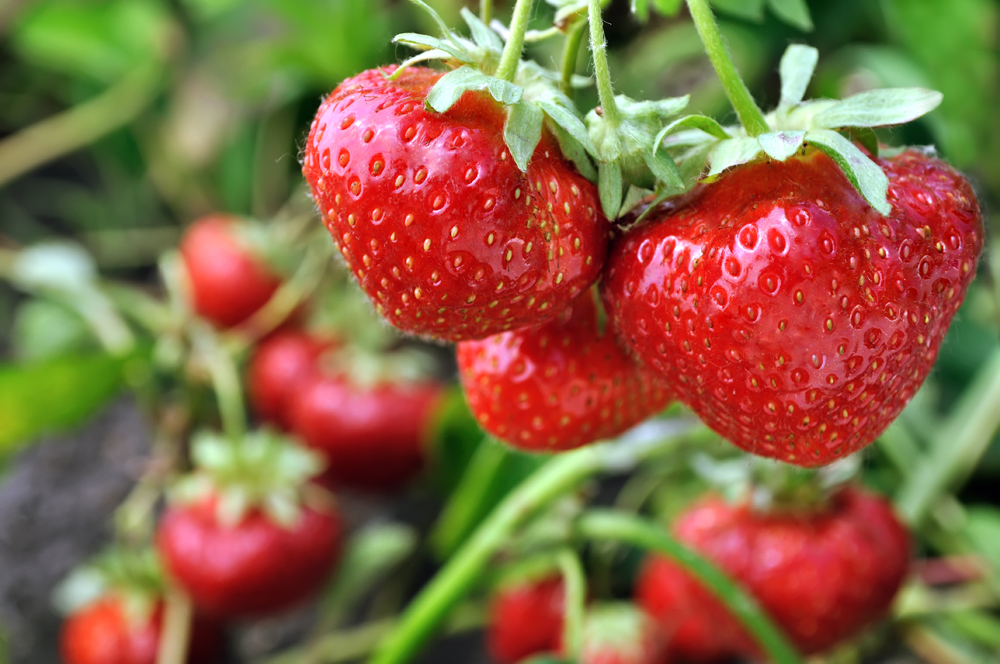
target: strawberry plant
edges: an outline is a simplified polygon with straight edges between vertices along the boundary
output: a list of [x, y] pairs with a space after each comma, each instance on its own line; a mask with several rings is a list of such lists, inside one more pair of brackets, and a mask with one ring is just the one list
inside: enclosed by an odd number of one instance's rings
[[[1000, 459], [1000, 319], [988, 240], [1000, 186], [995, 156], [998, 143], [995, 12], [976, 0], [935, 3], [779, 0], [479, 0], [252, 3], [40, 0], [0, 11], [10, 47], [2, 52], [0, 139], [0, 346], [12, 359], [0, 371], [0, 565], [20, 546], [41, 579], [40, 632], [8, 608], [26, 606], [23, 569], [0, 579], [0, 660], [44, 662], [55, 630], [48, 594], [61, 612], [61, 656], [66, 662], [335, 662], [492, 661], [514, 664], [655, 664], [667, 661], [978, 662], [1000, 659], [1000, 508], [991, 492]], [[41, 463], [84, 474], [44, 436], [78, 427], [112, 398], [150, 425], [139, 459], [120, 459], [113, 429], [76, 456], [120, 471], [123, 494], [94, 479], [84, 492], [30, 473]], [[93, 513], [75, 547], [31, 535], [51, 518]]]

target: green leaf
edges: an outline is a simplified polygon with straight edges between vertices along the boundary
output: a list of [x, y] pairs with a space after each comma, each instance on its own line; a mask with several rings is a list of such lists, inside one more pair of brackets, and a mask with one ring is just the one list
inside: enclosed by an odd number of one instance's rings
[[818, 50], [812, 47], [798, 44], [791, 44], [785, 51], [780, 61], [779, 70], [781, 82], [781, 96], [779, 108], [785, 108], [793, 106], [802, 101], [818, 61]]
[[711, 0], [711, 5], [720, 12], [755, 22], [762, 22], [764, 18], [764, 0]]
[[892, 88], [867, 91], [848, 98], [816, 114], [813, 118], [814, 126], [825, 128], [834, 128], [854, 126], [863, 127], [874, 127], [901, 124], [909, 122], [926, 114], [938, 106], [944, 98], [940, 92], [919, 88]]
[[463, 7], [460, 14], [469, 26], [474, 42], [479, 46], [485, 49], [490, 50], [502, 51], [504, 45], [498, 34], [492, 30], [467, 8]]
[[485, 74], [467, 66], [463, 66], [444, 75], [433, 87], [427, 97], [425, 103], [432, 109], [440, 113], [447, 111], [466, 91], [480, 91], [487, 90], [495, 100], [505, 105], [511, 105], [519, 102], [524, 91], [519, 86]]
[[28, 364], [0, 366], [0, 453], [11, 451], [17, 444], [46, 433], [76, 425], [85, 419], [117, 393], [123, 384], [123, 370], [127, 363], [124, 359], [105, 354], [87, 354]]
[[574, 113], [563, 106], [549, 101], [541, 100], [535, 102], [553, 122], [562, 128], [590, 154], [596, 155], [597, 150], [582, 120]]
[[852, 143], [837, 132], [825, 129], [807, 131], [804, 139], [813, 144], [834, 159], [851, 182], [871, 206], [883, 215], [890, 214], [891, 208], [886, 197], [888, 186], [888, 179], [884, 172]]
[[504, 141], [510, 150], [516, 164], [522, 172], [526, 170], [540, 138], [545, 115], [539, 106], [530, 102], [522, 101], [509, 107], [504, 129]]
[[779, 131], [775, 132], [768, 132], [757, 137], [757, 140], [762, 150], [770, 157], [778, 161], [783, 161], [798, 151], [802, 144], [805, 133], [804, 131]]
[[708, 153], [709, 162], [711, 166], [708, 177], [716, 176], [728, 168], [746, 163], [755, 158], [761, 152], [761, 147], [756, 138], [742, 137], [722, 141], [715, 145]]
[[622, 177], [621, 168], [617, 160], [600, 164], [598, 179], [599, 196], [605, 216], [610, 220], [617, 218], [622, 202]]
[[653, 0], [653, 6], [658, 14], [668, 17], [673, 17], [677, 15], [683, 3], [683, 0]]
[[437, 25], [443, 36], [450, 38], [452, 33], [446, 22], [442, 18], [433, 8], [421, 0], [410, 0], [411, 3], [417, 6], [430, 16]]
[[803, 31], [808, 32], [812, 31], [814, 27], [808, 6], [805, 0], [768, 0], [768, 5], [775, 15], [784, 22]]
[[665, 149], [658, 148], [651, 151], [644, 151], [643, 156], [648, 167], [652, 172], [658, 181], [662, 183], [666, 188], [679, 191], [683, 190], [684, 186], [684, 182], [676, 164]]
[[393, 43], [401, 43], [413, 46], [422, 47], [438, 51], [443, 51], [461, 62], [473, 65], [474, 61], [469, 54], [450, 43], [431, 36], [415, 33], [403, 33], [396, 35], [393, 39]]
[[650, 118], [666, 119], [675, 115], [684, 109], [689, 104], [690, 95], [679, 97], [656, 100], [634, 100], [624, 95], [616, 95], [615, 99], [618, 106], [623, 115], [639, 119]]
[[556, 138], [564, 157], [572, 161], [581, 175], [593, 182], [597, 180], [598, 174], [586, 151], [581, 143], [568, 133], [565, 129], [554, 122], [550, 117], [546, 125]]
[[662, 143], [665, 137], [678, 129], [685, 128], [690, 128], [697, 129], [711, 136], [722, 139], [732, 138], [721, 125], [715, 119], [701, 115], [693, 115], [684, 117], [669, 124], [660, 131], [654, 140], [654, 147], [659, 147]]

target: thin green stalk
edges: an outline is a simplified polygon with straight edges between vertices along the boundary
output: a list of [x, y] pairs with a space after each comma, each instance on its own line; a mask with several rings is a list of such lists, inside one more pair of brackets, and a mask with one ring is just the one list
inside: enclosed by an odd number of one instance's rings
[[657, 526], [631, 514], [613, 510], [595, 510], [582, 515], [577, 524], [578, 533], [587, 538], [623, 542], [664, 555], [693, 575], [728, 608], [732, 614], [756, 640], [763, 652], [767, 654], [766, 661], [776, 664], [795, 664], [803, 661], [794, 648], [752, 597], [742, 590], [713, 564], [682, 545]]
[[960, 400], [940, 430], [937, 441], [930, 453], [923, 457], [897, 495], [896, 504], [905, 520], [912, 525], [919, 525], [944, 491], [964, 481], [972, 471], [989, 444], [1000, 423], [1000, 348], [995, 348], [972, 382], [965, 390]]
[[166, 592], [162, 629], [157, 654], [156, 664], [185, 664], [187, 657], [193, 610], [192, 601], [180, 591], [173, 589]]
[[447, 558], [457, 547], [475, 525], [482, 513], [482, 506], [492, 487], [494, 480], [510, 454], [508, 448], [487, 436], [478, 447], [465, 470], [459, 483], [437, 521], [429, 537], [429, 541], [433, 551], [441, 559]]
[[708, 0], [686, 0], [696, 28], [710, 60], [722, 84], [726, 94], [737, 113], [743, 126], [751, 137], [768, 132], [769, 128], [763, 115], [742, 79], [723, 41]]
[[133, 72], [95, 98], [24, 129], [0, 141], [0, 186], [54, 159], [83, 147], [132, 120], [153, 100], [158, 89], [162, 73], [160, 65], [144, 67]]
[[493, 0], [480, 0], [480, 18], [482, 22], [488, 25], [491, 22], [493, 13]]
[[610, 125], [618, 125], [621, 120], [621, 115], [614, 98], [614, 94], [607, 57], [607, 47], [604, 30], [600, 0], [589, 0], [588, 9], [590, 44], [594, 67], [596, 83], [603, 116]]
[[573, 91], [571, 82], [573, 76], [576, 72], [580, 46], [582, 42], [587, 23], [583, 21], [577, 21], [570, 26], [565, 36], [561, 67], [561, 81], [560, 85], [562, 92], [568, 96], [572, 96]]
[[587, 584], [582, 564], [577, 554], [569, 549], [563, 549], [558, 554], [557, 558], [565, 589], [564, 618], [564, 630], [563, 635], [564, 653], [570, 661], [579, 661], [583, 650], [585, 608]]
[[199, 353], [207, 365], [210, 374], [226, 436], [236, 445], [242, 440], [246, 431], [247, 418], [240, 379], [233, 359], [224, 347], [216, 334], [206, 325], [196, 321], [192, 326], [192, 340]]
[[533, 0], [516, 0], [515, 6], [510, 26], [510, 33], [500, 59], [495, 76], [509, 82], [513, 81], [523, 49], [525, 34], [528, 26]]
[[576, 487], [586, 479], [606, 469], [626, 470], [642, 460], [674, 449], [680, 436], [689, 433], [692, 425], [680, 422], [671, 437], [654, 441], [643, 441], [596, 444], [554, 457], [509, 494], [411, 603], [402, 616], [399, 626], [381, 645], [369, 662], [373, 664], [401, 664], [410, 660], [424, 645], [447, 615], [481, 578], [493, 555], [505, 546], [517, 530], [545, 506]]

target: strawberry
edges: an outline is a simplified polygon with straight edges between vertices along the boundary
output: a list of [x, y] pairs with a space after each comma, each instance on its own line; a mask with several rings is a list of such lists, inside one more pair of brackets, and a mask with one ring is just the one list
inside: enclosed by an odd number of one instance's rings
[[514, 664], [534, 654], [558, 651], [563, 625], [565, 590], [560, 575], [512, 580], [502, 586], [494, 596], [491, 604], [487, 635], [488, 649], [491, 657], [501, 664]]
[[596, 280], [606, 254], [608, 225], [601, 212], [595, 187], [575, 170], [546, 128], [524, 173], [518, 167], [503, 140], [505, 109], [486, 93], [466, 92], [443, 114], [425, 108], [429, 92], [443, 74], [423, 67], [406, 67], [394, 81], [386, 77], [397, 68], [393, 67], [368, 71], [343, 82], [322, 104], [311, 127], [302, 168], [328, 230], [365, 293], [389, 322], [406, 332], [451, 341], [480, 338], [547, 320]]
[[457, 344], [457, 356], [460, 375], [467, 400], [480, 425], [492, 434], [518, 448], [535, 451], [559, 451], [575, 448], [595, 440], [612, 437], [663, 409], [669, 399], [666, 380], [645, 369], [620, 349], [611, 333], [600, 332], [594, 298], [587, 294], [580, 297], [554, 320], [537, 327], [503, 333], [480, 341], [467, 341]]
[[665, 664], [663, 657], [665, 642], [664, 636], [658, 624], [650, 616], [633, 604], [625, 602], [598, 603], [588, 608], [583, 628], [583, 646], [579, 659], [580, 664]]
[[302, 331], [277, 332], [259, 343], [249, 363], [247, 379], [250, 401], [257, 416], [266, 421], [272, 422], [286, 430], [290, 427], [288, 398], [300, 384], [315, 372], [320, 356], [326, 351], [337, 346], [337, 342], [327, 338], [321, 338]]
[[169, 575], [188, 593], [197, 608], [208, 615], [221, 618], [266, 616], [301, 603], [318, 592], [339, 559], [343, 529], [339, 514], [320, 488], [303, 484], [306, 478], [316, 474], [323, 465], [316, 456], [266, 432], [256, 432], [235, 445], [231, 440], [204, 435], [195, 441], [193, 453], [199, 472], [184, 479], [175, 492], [173, 501], [161, 519], [156, 536], [157, 548]]
[[225, 215], [210, 215], [196, 220], [186, 231], [181, 241], [180, 252], [188, 277], [193, 308], [197, 314], [223, 328], [234, 327], [245, 321], [267, 303], [280, 285], [281, 279], [242, 241], [238, 219]]
[[677, 395], [712, 428], [746, 451], [803, 466], [823, 465], [867, 446], [890, 424], [920, 386], [934, 362], [940, 343], [974, 276], [983, 241], [982, 221], [976, 197], [963, 177], [941, 161], [912, 149], [878, 164], [888, 178], [890, 212], [885, 218], [868, 205], [833, 161], [823, 153], [809, 149], [784, 161], [756, 161], [728, 170], [715, 181], [653, 211], [646, 222], [614, 243], [602, 291], [615, 330], [639, 357], [676, 382]]
[[[750, 592], [804, 654], [819, 653], [852, 636], [885, 617], [907, 573], [910, 551], [909, 536], [885, 499], [850, 485], [837, 492], [825, 505], [790, 511], [757, 512], [748, 502], [730, 504], [712, 496], [684, 512], [673, 525], [678, 539], [717, 564]], [[654, 555], [647, 560], [637, 582], [636, 596], [640, 605], [659, 621], [669, 638], [669, 653], [693, 662], [713, 661], [725, 656], [754, 656], [756, 652], [749, 636], [719, 602], [694, 579], [668, 559]]]
[[347, 373], [318, 373], [305, 380], [291, 395], [290, 421], [292, 430], [310, 447], [321, 454], [328, 461], [323, 480], [328, 486], [345, 486], [377, 492], [397, 489], [413, 478], [423, 467], [427, 458], [433, 416], [443, 393], [440, 385], [427, 381], [410, 382], [378, 380], [368, 385], [355, 380]]
[[[112, 592], [72, 613], [63, 625], [60, 636], [60, 650], [64, 664], [156, 664], [163, 618], [163, 607], [159, 602], [149, 612], [130, 611], [127, 602]], [[186, 664], [215, 664], [223, 659], [223, 641], [221, 629], [216, 623], [195, 616], [192, 625]]]

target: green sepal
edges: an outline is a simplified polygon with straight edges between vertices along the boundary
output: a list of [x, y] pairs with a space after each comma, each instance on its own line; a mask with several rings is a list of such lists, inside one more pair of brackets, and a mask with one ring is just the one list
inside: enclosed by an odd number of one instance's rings
[[[464, 50], [453, 44], [431, 36], [415, 33], [402, 33], [393, 37], [393, 43], [402, 43], [407, 45], [425, 48], [446, 53], [451, 57], [461, 62], [468, 64], [474, 63], [474, 59]], [[397, 76], [404, 67], [400, 67], [392, 76]]]
[[[622, 204], [619, 211], [619, 216], [624, 216], [651, 195], [654, 195], [653, 191], [633, 185], [630, 185], [625, 193]], [[665, 192], [668, 189], [664, 188]]]
[[701, 115], [691, 115], [677, 120], [669, 124], [659, 131], [656, 136], [653, 144], [654, 148], [658, 148], [663, 142], [666, 137], [679, 129], [691, 128], [699, 130], [710, 136], [722, 139], [727, 139], [732, 137], [717, 121], [712, 118]]
[[818, 50], [809, 46], [798, 44], [792, 44], [785, 50], [779, 65], [779, 71], [781, 83], [781, 93], [779, 109], [785, 109], [800, 103], [803, 99], [818, 62]]
[[498, 34], [492, 30], [478, 17], [466, 8], [462, 7], [460, 14], [469, 27], [474, 42], [483, 49], [501, 52], [504, 45]]
[[421, 0], [410, 0], [410, 2], [418, 7], [428, 14], [434, 21], [443, 35], [449, 37], [453, 34], [450, 29], [441, 16], [430, 6]]
[[878, 137], [873, 128], [863, 127], [848, 127], [846, 130], [852, 140], [860, 143], [875, 159], [880, 156], [880, 149]]
[[425, 102], [428, 107], [439, 113], [444, 113], [468, 91], [487, 91], [498, 102], [505, 105], [516, 104], [521, 98], [524, 92], [521, 87], [495, 77], [487, 75], [469, 66], [463, 66], [446, 74], [436, 83], [427, 96]]
[[181, 479], [171, 492], [171, 498], [182, 503], [200, 501], [212, 496], [217, 497], [216, 516], [221, 524], [230, 526], [239, 523], [247, 512], [259, 508], [277, 523], [286, 527], [292, 527], [298, 519], [308, 480], [321, 473], [326, 464], [319, 455], [296, 444], [290, 439], [271, 430], [261, 429], [246, 434], [240, 441], [234, 441], [214, 432], [202, 431], [195, 434], [191, 445], [195, 472]]
[[875, 127], [902, 124], [917, 119], [934, 109], [941, 103], [943, 96], [940, 92], [919, 88], [895, 88], [872, 90], [860, 93], [838, 102], [813, 116], [812, 120], [814, 127], [830, 129], [844, 127]]
[[546, 121], [546, 126], [555, 137], [564, 156], [573, 162], [580, 174], [587, 179], [593, 182], [597, 180], [598, 173], [583, 146], [562, 127], [555, 123], [550, 117]]
[[136, 624], [145, 624], [162, 596], [165, 586], [163, 570], [155, 551], [149, 547], [136, 550], [112, 546], [74, 570], [58, 584], [53, 593], [53, 602], [57, 610], [64, 615], [72, 614], [89, 604], [109, 595], [115, 595], [122, 603], [127, 619]]
[[770, 132], [757, 136], [756, 138], [762, 150], [770, 157], [778, 161], [784, 161], [795, 153], [802, 147], [805, 131], [778, 131], [776, 132]]
[[746, 137], [740, 137], [718, 142], [708, 151], [708, 158], [710, 166], [708, 177], [713, 177], [732, 167], [744, 164], [754, 159], [763, 150], [756, 138]]
[[586, 152], [596, 156], [597, 150], [582, 120], [574, 113], [562, 105], [544, 100], [534, 101], [551, 120], [575, 139]]
[[872, 161], [850, 141], [837, 132], [826, 129], [816, 129], [805, 133], [805, 140], [830, 156], [838, 165], [851, 182], [873, 208], [883, 215], [888, 215], [892, 210], [887, 200], [888, 178], [879, 166]]
[[599, 164], [598, 187], [600, 200], [605, 216], [610, 220], [617, 218], [622, 202], [622, 177], [621, 168], [617, 160]]
[[805, 0], [768, 0], [768, 4], [772, 12], [781, 20], [785, 23], [806, 32], [811, 32], [814, 28], [809, 9]]
[[507, 118], [504, 125], [504, 140], [517, 166], [522, 172], [526, 170], [536, 147], [540, 139], [545, 115], [539, 105], [526, 101], [522, 101], [510, 106], [507, 111]]
[[657, 148], [653, 150], [643, 154], [646, 164], [655, 177], [657, 181], [661, 182], [665, 187], [678, 190], [683, 189], [684, 183], [677, 165], [665, 150]]

